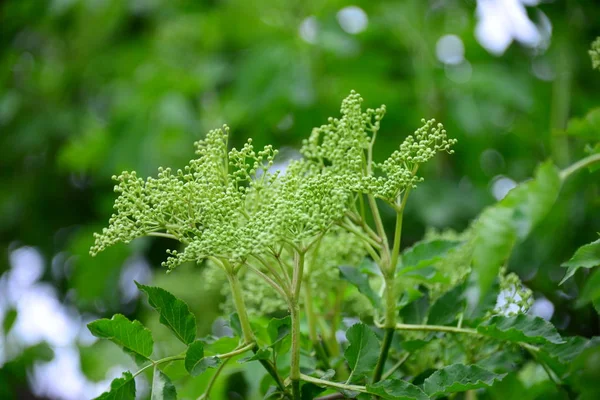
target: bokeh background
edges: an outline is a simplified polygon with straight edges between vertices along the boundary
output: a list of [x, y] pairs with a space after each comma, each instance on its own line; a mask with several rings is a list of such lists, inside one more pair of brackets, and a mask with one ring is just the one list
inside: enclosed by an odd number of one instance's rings
[[[366, 106], [388, 105], [377, 149], [380, 159], [426, 118], [436, 117], [458, 141], [455, 155], [437, 160], [425, 170], [426, 180], [409, 200], [403, 247], [420, 239], [428, 227], [463, 230], [484, 207], [503, 197], [516, 183], [529, 177], [538, 163], [551, 157], [561, 168], [584, 155], [584, 141], [568, 135], [573, 128], [594, 131], [584, 119], [589, 111], [600, 106], [600, 73], [592, 70], [587, 51], [592, 40], [600, 34], [600, 4], [595, 0], [409, 0], [405, 1], [273, 0], [0, 0], [0, 322], [0, 399], [85, 399], [99, 395], [131, 362], [111, 343], [98, 342], [86, 331], [86, 322], [120, 312], [154, 327], [158, 325], [137, 292], [132, 280], [160, 285], [187, 301], [198, 317], [200, 334], [209, 332], [218, 313], [220, 289], [203, 286], [196, 266], [185, 266], [168, 275], [159, 267], [169, 243], [160, 239], [136, 240], [131, 246], [115, 246], [94, 259], [87, 254], [94, 233], [105, 225], [113, 209], [112, 175], [132, 169], [144, 175], [153, 174], [159, 166], [182, 167], [193, 155], [193, 142], [225, 122], [231, 126], [234, 146], [251, 136], [258, 145], [271, 143], [291, 157], [312, 128], [338, 112], [340, 102], [353, 88], [363, 95]], [[592, 307], [573, 308], [583, 275], [558, 288], [564, 270], [560, 266], [578, 246], [596, 239], [600, 226], [598, 175], [582, 172], [566, 186], [551, 214], [526, 243], [519, 246], [508, 264], [534, 292], [538, 311], [565, 332], [589, 337], [600, 333], [598, 316]], [[193, 387], [182, 391], [192, 399]]]

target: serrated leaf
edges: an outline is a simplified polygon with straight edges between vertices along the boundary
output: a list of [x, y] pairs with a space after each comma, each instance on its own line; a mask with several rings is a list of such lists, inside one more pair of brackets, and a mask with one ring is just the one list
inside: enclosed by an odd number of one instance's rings
[[559, 344], [565, 342], [558, 333], [553, 325], [542, 318], [524, 314], [520, 314], [512, 317], [500, 316], [495, 316], [479, 325], [477, 331], [486, 336], [505, 341], [518, 343], [519, 342], [533, 344], [545, 344], [550, 343]]
[[159, 321], [170, 329], [180, 341], [187, 345], [193, 342], [196, 337], [196, 319], [189, 309], [187, 304], [162, 288], [156, 287], [146, 286], [139, 283], [135, 282], [138, 288], [147, 294], [149, 303], [160, 315]]
[[463, 312], [466, 304], [464, 296], [464, 285], [458, 285], [443, 295], [430, 307], [427, 321], [429, 325], [442, 325], [449, 324], [456, 320], [459, 313]]
[[508, 258], [515, 244], [525, 239], [529, 234], [535, 225], [539, 223], [550, 210], [558, 197], [561, 185], [561, 179], [555, 166], [550, 162], [545, 162], [539, 166], [533, 179], [520, 184], [512, 190], [498, 203], [484, 210], [474, 225], [474, 247], [472, 263], [473, 267], [472, 278], [475, 284], [475, 290], [470, 291], [471, 295], [467, 297], [470, 310], [474, 309], [491, 288], [500, 268]]
[[209, 368], [216, 368], [222, 361], [217, 357], [204, 357], [204, 346], [203, 341], [197, 340], [188, 347], [184, 361], [184, 366], [190, 375], [197, 376], [203, 373]]
[[157, 368], [155, 368], [153, 378], [151, 396], [151, 400], [177, 400], [177, 395], [176, 389], [175, 387], [167, 375], [166, 375]]
[[360, 293], [367, 297], [367, 298], [375, 308], [381, 309], [381, 299], [379, 295], [372, 289], [369, 283], [369, 278], [367, 274], [362, 272], [357, 268], [350, 266], [340, 266], [339, 268], [341, 275], [341, 277], [353, 285], [358, 289]]
[[110, 390], [102, 394], [93, 400], [135, 400], [136, 390], [135, 381], [131, 372], [127, 371], [123, 373], [121, 378], [114, 379], [111, 383]]
[[556, 344], [552, 343], [546, 344], [540, 347], [540, 351], [537, 356], [542, 358], [545, 364], [549, 366], [561, 379], [566, 373], [568, 371], [569, 365], [578, 355], [590, 345], [590, 340], [582, 337], [567, 337], [564, 344]]
[[506, 374], [496, 374], [492, 372], [475, 365], [453, 364], [435, 372], [426, 379], [423, 384], [423, 389], [426, 394], [432, 397], [451, 393], [462, 392], [479, 388], [492, 386], [494, 382], [502, 380]]
[[230, 314], [229, 319], [229, 325], [230, 327], [236, 335], [236, 336], [241, 337], [243, 336], [241, 326], [241, 322], [239, 318], [239, 315], [235, 312]]
[[376, 384], [367, 384], [366, 388], [369, 393], [374, 394], [383, 399], [390, 400], [428, 400], [429, 398], [420, 388], [406, 381], [394, 379], [387, 379], [387, 380], [375, 383]]
[[244, 363], [257, 360], [267, 360], [272, 358], [273, 352], [272, 348], [261, 348], [256, 351], [253, 355], [242, 358], [238, 360], [238, 363]]
[[461, 244], [463, 242], [447, 240], [437, 239], [435, 240], [423, 241], [418, 243], [404, 251], [401, 258], [401, 264], [399, 267], [398, 274], [401, 275], [430, 266], [438, 261], [451, 250]]
[[348, 363], [351, 370], [351, 375], [348, 379], [348, 382], [352, 382], [367, 374], [372, 372], [377, 362], [379, 353], [379, 342], [373, 331], [365, 324], [359, 323], [349, 328], [346, 332], [346, 337], [350, 345], [345, 349], [344, 356]]
[[121, 314], [116, 314], [110, 319], [100, 319], [87, 324], [88, 328], [93, 335], [99, 338], [107, 339], [118, 345], [126, 352], [131, 355], [138, 364], [148, 361], [153, 349], [153, 339], [150, 331], [146, 328], [137, 320], [131, 321]]
[[564, 278], [560, 282], [561, 285], [567, 280], [574, 275], [579, 268], [592, 268], [600, 265], [600, 239], [591, 243], [584, 245], [577, 249], [575, 253], [570, 260], [562, 264], [562, 267], [568, 268]]

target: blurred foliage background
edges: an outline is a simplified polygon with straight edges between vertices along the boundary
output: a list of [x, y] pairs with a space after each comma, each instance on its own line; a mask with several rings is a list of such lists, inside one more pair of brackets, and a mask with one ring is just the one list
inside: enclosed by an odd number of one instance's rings
[[[94, 259], [88, 255], [93, 233], [106, 224], [114, 201], [112, 175], [132, 168], [142, 175], [154, 174], [158, 166], [181, 167], [193, 156], [193, 142], [224, 122], [231, 126], [235, 147], [251, 135], [259, 146], [270, 142], [291, 157], [312, 128], [338, 114], [340, 102], [353, 88], [363, 95], [368, 106], [388, 105], [377, 148], [381, 157], [419, 126], [419, 119], [436, 117], [458, 141], [455, 155], [439, 159], [425, 171], [426, 180], [409, 201], [403, 247], [420, 239], [428, 227], [461, 230], [485, 207], [503, 196], [515, 183], [530, 177], [536, 164], [550, 157], [562, 168], [584, 155], [583, 141], [570, 135], [572, 129], [584, 129], [598, 136], [598, 130], [583, 118], [600, 103], [600, 74], [592, 70], [587, 51], [592, 40], [600, 34], [600, 7], [597, 1], [475, 0], [344, 1], [241, 0], [6, 0], [0, 3], [0, 322], [0, 399], [78, 399], [96, 396], [129, 362], [114, 345], [93, 341], [85, 327], [86, 321], [120, 312], [153, 326], [154, 332], [163, 332], [139, 298], [132, 280], [161, 285], [189, 303], [198, 317], [200, 334], [210, 333], [219, 311], [220, 288], [204, 288], [196, 266], [188, 266], [166, 275], [160, 266], [169, 242], [161, 239], [138, 240], [131, 246], [115, 246]], [[508, 264], [544, 304], [548, 318], [566, 333], [588, 336], [600, 334], [598, 316], [591, 307], [575, 309], [573, 304], [584, 277], [579, 275], [562, 287], [556, 285], [565, 272], [560, 266], [581, 245], [596, 239], [600, 226], [598, 176], [584, 172], [567, 184], [551, 215], [515, 253]], [[234, 374], [224, 385], [256, 385]], [[180, 395], [194, 398], [194, 383], [189, 383]]]

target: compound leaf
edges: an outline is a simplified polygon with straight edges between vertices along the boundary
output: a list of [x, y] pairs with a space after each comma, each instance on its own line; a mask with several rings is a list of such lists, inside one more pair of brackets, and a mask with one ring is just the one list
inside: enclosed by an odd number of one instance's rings
[[135, 400], [136, 394], [136, 390], [135, 381], [131, 372], [127, 371], [123, 373], [121, 378], [114, 379], [111, 383], [110, 390], [103, 393], [98, 397], [93, 400]]
[[177, 395], [176, 389], [175, 387], [167, 375], [166, 375], [157, 368], [155, 368], [153, 378], [151, 397], [151, 400], [177, 400]]
[[358, 323], [349, 328], [345, 334], [350, 344], [345, 351], [344, 355], [349, 365], [352, 372], [348, 380], [350, 382], [364, 375], [372, 372], [377, 362], [379, 353], [379, 342], [374, 332], [370, 330], [368, 326], [362, 323]]
[[420, 388], [410, 383], [403, 380], [391, 379], [386, 379], [388, 380], [378, 382], [374, 384], [367, 384], [366, 388], [369, 393], [374, 394], [383, 399], [392, 400], [428, 400], [429, 398]]
[[107, 339], [122, 347], [124, 351], [131, 355], [138, 364], [148, 361], [153, 349], [153, 341], [151, 332], [138, 321], [131, 321], [121, 314], [116, 314], [110, 319], [100, 319], [87, 324], [88, 328], [93, 335], [99, 338]]
[[424, 392], [431, 397], [470, 390], [484, 387], [488, 387], [494, 384], [494, 382], [502, 380], [506, 374], [496, 374], [492, 372], [475, 365], [453, 364], [435, 372], [424, 381], [423, 386]]
[[512, 317], [500, 316], [495, 316], [479, 325], [476, 330], [482, 334], [497, 339], [512, 342], [517, 342], [533, 344], [545, 344], [549, 343], [560, 344], [565, 342], [556, 330], [554, 326], [542, 318], [524, 314], [520, 314]]
[[187, 345], [193, 342], [196, 336], [196, 319], [189, 309], [187, 304], [162, 288], [148, 286], [135, 282], [138, 288], [147, 294], [149, 303], [159, 314], [161, 323], [171, 329], [178, 339]]

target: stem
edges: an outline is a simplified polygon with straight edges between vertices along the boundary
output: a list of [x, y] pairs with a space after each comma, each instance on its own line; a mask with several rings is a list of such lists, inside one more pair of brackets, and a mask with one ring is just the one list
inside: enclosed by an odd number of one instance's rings
[[409, 357], [411, 353], [408, 353], [403, 357], [391, 368], [382, 375], [381, 380], [385, 380], [391, 376], [394, 372], [400, 368]]
[[387, 358], [395, 330], [394, 328], [387, 328], [385, 331], [383, 342], [380, 354], [374, 371], [373, 378], [373, 383], [380, 381]]
[[[396, 325], [395, 330], [416, 331], [426, 331], [441, 332], [456, 333], [467, 334], [482, 337], [489, 337], [479, 333], [478, 331], [474, 329], [453, 327], [453, 326], [425, 325], [397, 324]], [[535, 352], [535, 353], [539, 352], [539, 348], [535, 346], [525, 343], [521, 342], [517, 342], [518, 345], [529, 351]]]
[[243, 353], [249, 350], [250, 350], [254, 349], [257, 345], [253, 342], [243, 346], [230, 352], [219, 355], [217, 355], [218, 358], [224, 360], [231, 358], [235, 356]]
[[228, 278], [233, 297], [234, 305], [239, 317], [243, 336], [244, 343], [251, 343], [255, 342], [254, 334], [251, 327], [242, 293], [241, 285], [238, 278], [236, 274], [230, 273], [226, 273]]
[[317, 318], [313, 307], [312, 294], [312, 289], [310, 286], [310, 282], [305, 282], [303, 287], [304, 299], [304, 305], [307, 321], [309, 332], [309, 337], [318, 356], [318, 357], [323, 363], [327, 370], [329, 368], [329, 361], [321, 343], [320, 343], [317, 331]]
[[300, 328], [299, 307], [297, 303], [292, 305], [291, 314], [291, 333], [292, 339], [291, 350], [290, 373], [290, 378], [292, 382], [293, 395], [295, 400], [300, 400], [300, 390], [299, 381], [301, 376], [300, 369]]
[[230, 360], [230, 358], [228, 358], [223, 361], [219, 366], [211, 378], [204, 393], [198, 399], [198, 400], [202, 400], [209, 399], [210, 397], [210, 393], [218, 377], [226, 365]]
[[158, 232], [149, 232], [145, 235], [150, 236], [151, 236], [167, 238], [175, 240], [178, 240], [178, 238], [174, 235], [168, 233]]
[[278, 284], [265, 274], [256, 268], [247, 263], [246, 264], [247, 268], [248, 268], [261, 277], [268, 284], [276, 290], [283, 298], [287, 298], [285, 291]]
[[368, 393], [365, 386], [352, 385], [334, 382], [324, 380], [312, 377], [304, 374], [300, 374], [300, 379], [304, 381], [313, 383], [319, 385], [352, 391], [356, 391], [364, 393]]
[[293, 294], [292, 293], [294, 303], [297, 303], [299, 299], [301, 286], [302, 282], [304, 267], [304, 252], [300, 251], [296, 251], [294, 255], [294, 266], [292, 286]]
[[560, 176], [563, 181], [567, 179], [571, 175], [576, 172], [586, 167], [595, 163], [600, 162], [600, 154], [594, 154], [576, 162], [570, 166], [564, 169], [560, 172]]
[[370, 208], [372, 213], [376, 228], [378, 234], [381, 239], [383, 244], [382, 249], [384, 253], [389, 253], [389, 246], [387, 238], [379, 211], [376, 201], [375, 197], [371, 194], [367, 195]]

